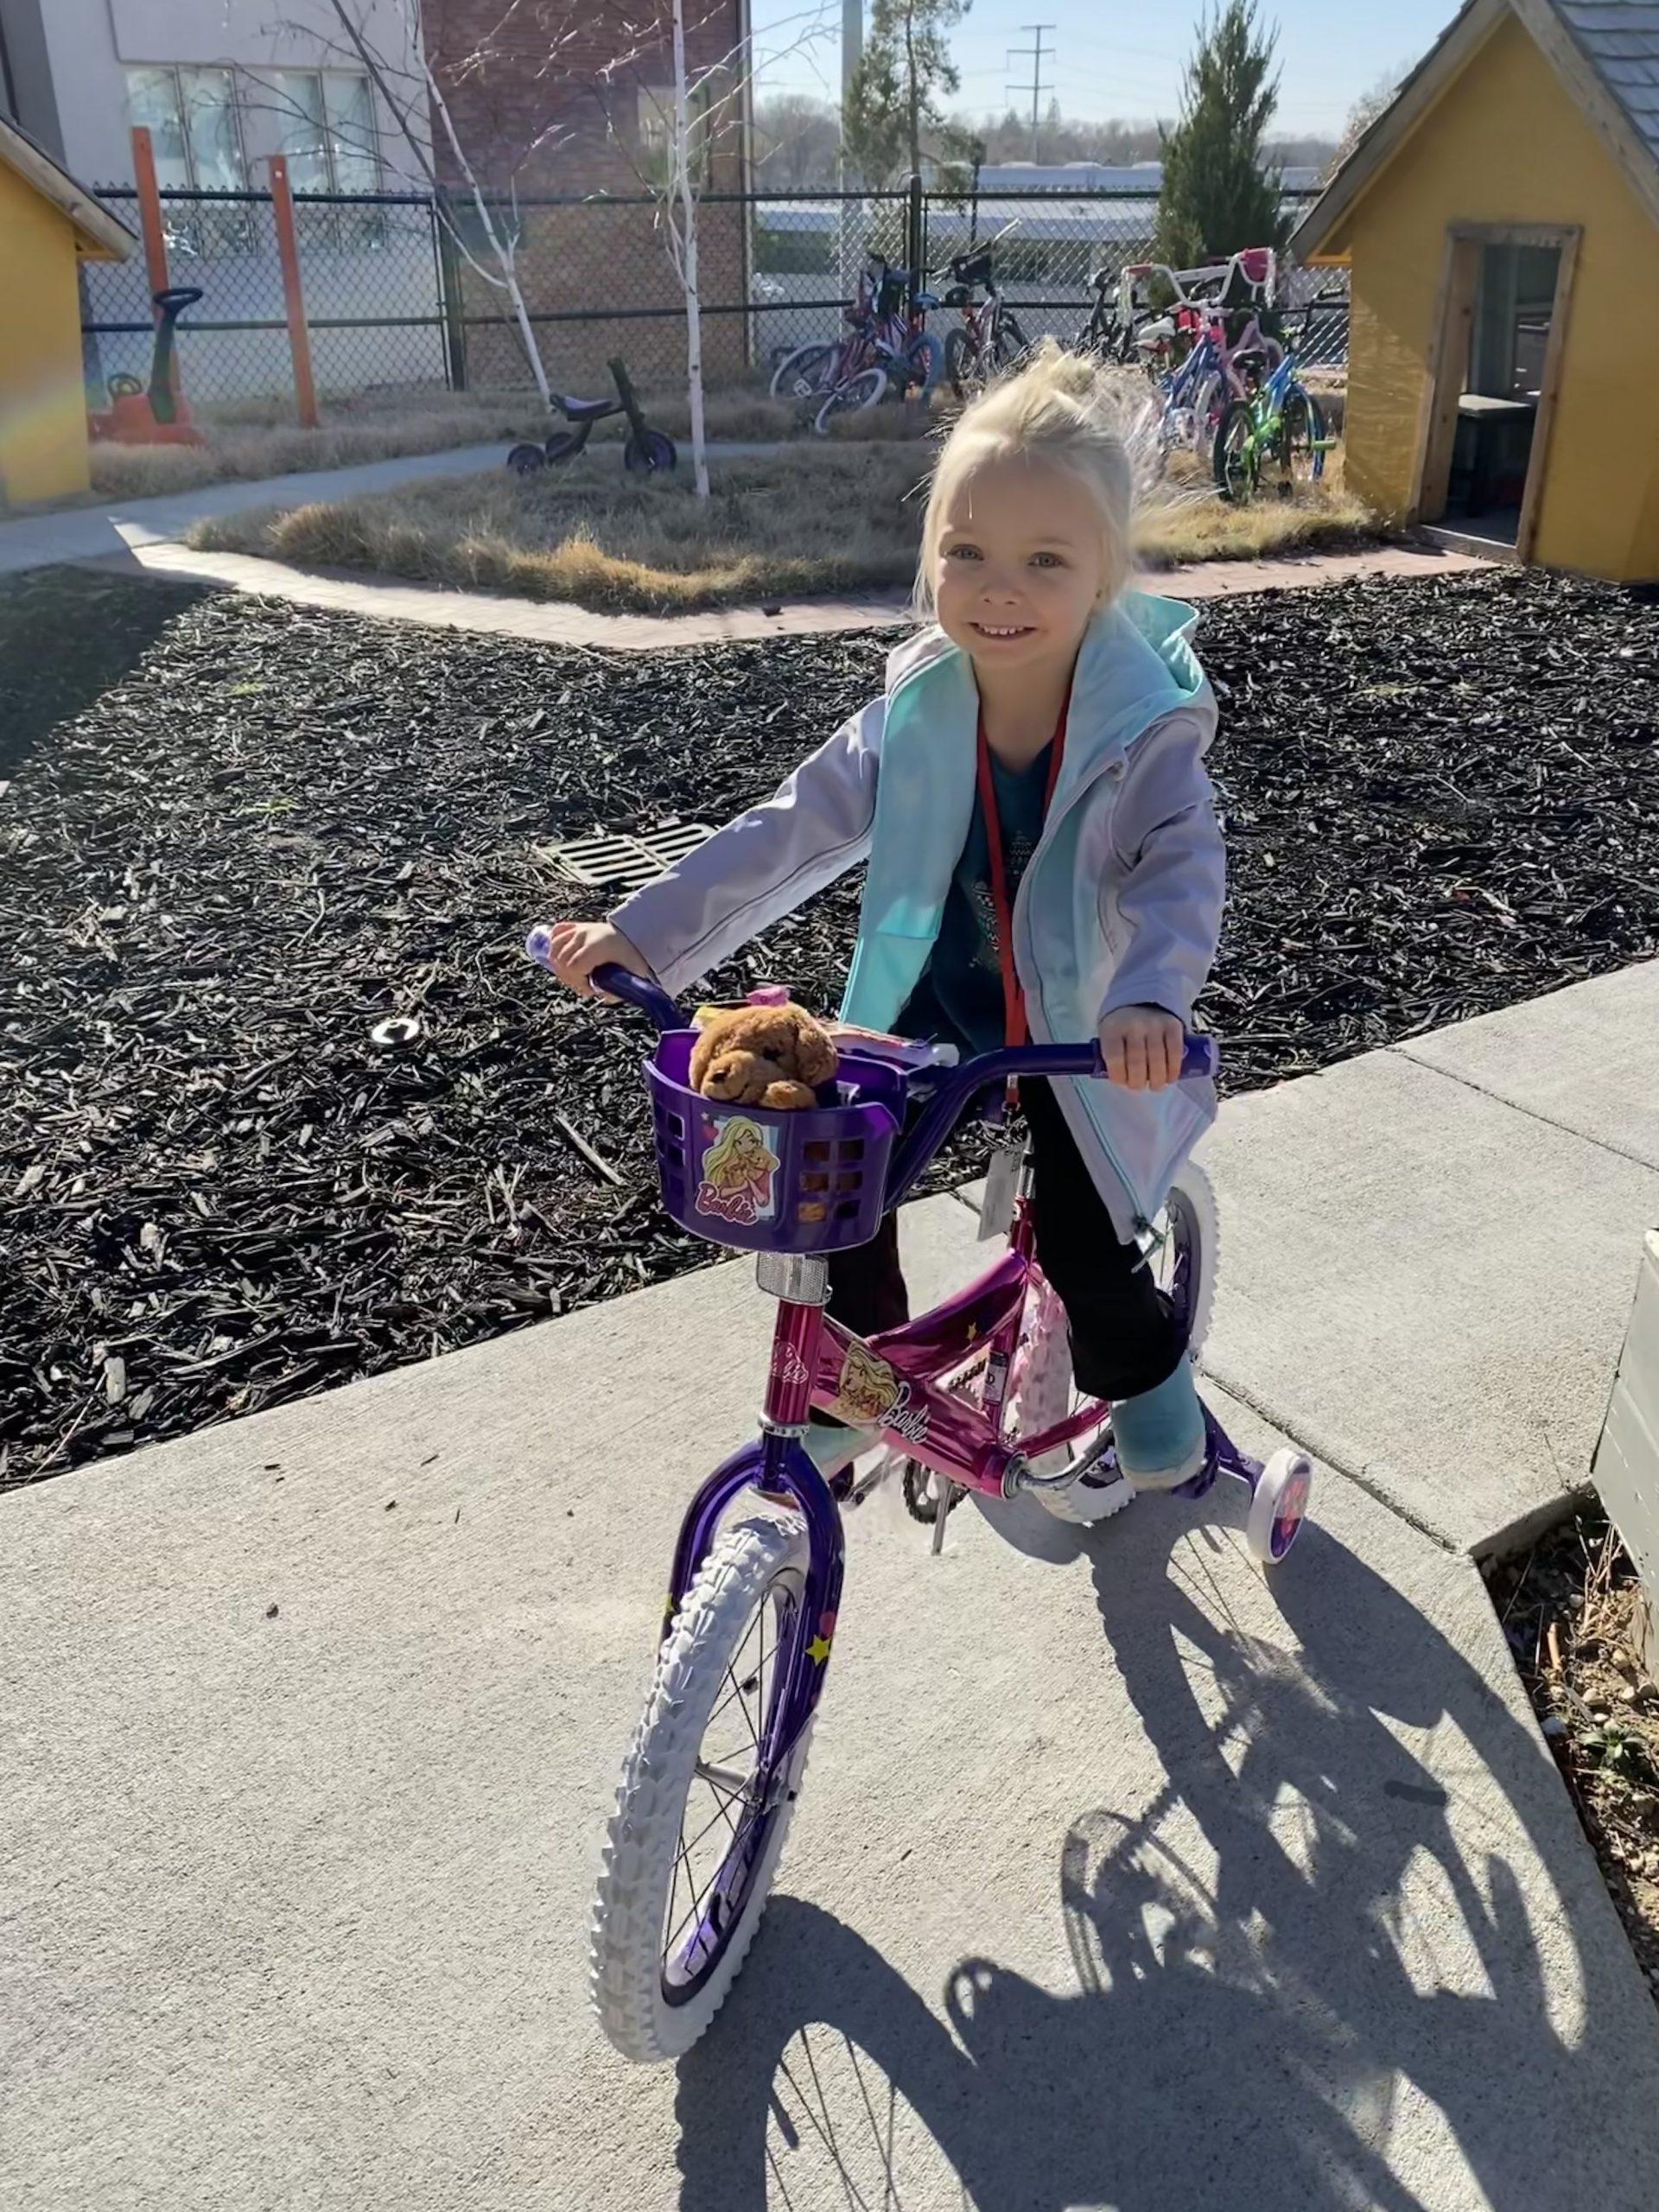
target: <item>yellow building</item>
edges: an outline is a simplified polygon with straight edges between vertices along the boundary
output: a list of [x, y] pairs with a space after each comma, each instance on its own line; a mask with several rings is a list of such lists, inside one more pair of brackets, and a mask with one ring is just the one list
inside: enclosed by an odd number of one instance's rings
[[124, 260], [137, 243], [133, 235], [10, 121], [0, 116], [0, 295], [6, 305], [0, 320], [0, 509], [86, 490], [89, 483], [88, 439], [77, 269], [79, 257]]
[[1348, 481], [1384, 515], [1515, 548], [1520, 558], [1618, 580], [1659, 579], [1659, 436], [1653, 398], [1659, 353], [1659, 0], [1471, 0], [1336, 174], [1290, 242], [1298, 258], [1351, 268], [1352, 303], [1346, 423]]

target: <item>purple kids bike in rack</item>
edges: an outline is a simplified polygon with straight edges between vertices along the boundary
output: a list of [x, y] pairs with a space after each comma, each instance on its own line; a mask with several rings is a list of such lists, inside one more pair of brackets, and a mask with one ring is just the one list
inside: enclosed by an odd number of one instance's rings
[[[654, 1678], [622, 1771], [592, 1919], [592, 1989], [601, 2025], [619, 2052], [638, 2062], [677, 2058], [705, 2032], [755, 1936], [798, 1796], [842, 1599], [842, 1506], [857, 1503], [898, 1462], [931, 1489], [936, 1551], [957, 1497], [975, 1491], [990, 1520], [1035, 1498], [1066, 1521], [1103, 1519], [1132, 1494], [1113, 1453], [1109, 1408], [1073, 1389], [1063, 1314], [1035, 1262], [1024, 1162], [1012, 1154], [1014, 1207], [1005, 1251], [974, 1283], [903, 1326], [861, 1340], [827, 1315], [827, 1253], [868, 1241], [884, 1214], [906, 1196], [963, 1116], [1021, 1077], [1106, 1077], [1096, 1043], [1006, 1047], [955, 1066], [889, 1040], [855, 1039], [815, 1109], [788, 1114], [710, 1101], [688, 1086], [693, 1034], [680, 1007], [653, 983], [614, 967], [600, 968], [594, 985], [647, 1014], [660, 1034], [645, 1069], [664, 1207], [676, 1222], [719, 1245], [756, 1252], [759, 1287], [779, 1304], [758, 1436], [708, 1476], [687, 1510], [673, 1557]], [[1225, 1472], [1250, 1491], [1245, 1541], [1264, 1567], [1284, 1559], [1306, 1512], [1313, 1470], [1304, 1456], [1284, 1450], [1262, 1465], [1238, 1450], [1206, 1408], [1209, 1451], [1201, 1471], [1172, 1495], [1197, 1500]], [[1208, 1184], [1189, 1166], [1146, 1239], [1149, 1262], [1186, 1323], [1195, 1359], [1214, 1290], [1215, 1219]], [[824, 1478], [805, 1446], [813, 1409], [855, 1431], [859, 1451], [885, 1443], [889, 1456], [874, 1476]], [[1183, 1077], [1212, 1073], [1214, 1045], [1190, 1038]], [[537, 931], [528, 950], [543, 959], [547, 937]]]

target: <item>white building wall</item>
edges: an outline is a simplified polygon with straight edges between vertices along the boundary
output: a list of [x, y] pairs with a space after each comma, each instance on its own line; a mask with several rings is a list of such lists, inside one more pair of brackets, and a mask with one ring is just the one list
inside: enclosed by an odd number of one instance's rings
[[[126, 70], [149, 64], [230, 68], [236, 73], [241, 143], [249, 188], [268, 190], [267, 157], [280, 147], [286, 116], [267, 79], [271, 70], [361, 70], [327, 0], [48, 0], [42, 10], [67, 168], [92, 184], [132, 184]], [[317, 382], [322, 393], [436, 385], [445, 381], [444, 349], [435, 322], [440, 296], [429, 219], [421, 208], [390, 208], [370, 219], [301, 206], [297, 211], [302, 270]], [[181, 380], [196, 406], [286, 394], [292, 384], [286, 331], [193, 331], [202, 321], [281, 321], [284, 298], [269, 208], [202, 208], [166, 202], [171, 283], [200, 287], [205, 298], [180, 324]], [[354, 0], [354, 16], [393, 95], [424, 146], [430, 143], [417, 62], [418, 13], [413, 0]], [[149, 323], [148, 284], [142, 257], [125, 264], [88, 269], [83, 292], [92, 323]], [[424, 191], [424, 181], [397, 118], [377, 88], [375, 112], [380, 188]], [[89, 372], [99, 380], [118, 370], [147, 378], [151, 342], [143, 328], [97, 335], [89, 346]], [[358, 317], [423, 318], [426, 327], [328, 328], [329, 322]]]

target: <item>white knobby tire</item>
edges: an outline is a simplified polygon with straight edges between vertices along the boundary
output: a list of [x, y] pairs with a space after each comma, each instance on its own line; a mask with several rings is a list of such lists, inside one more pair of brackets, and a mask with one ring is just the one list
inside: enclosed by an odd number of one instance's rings
[[772, 1606], [775, 1593], [802, 1602], [808, 1562], [807, 1533], [798, 1517], [754, 1515], [725, 1527], [700, 1571], [659, 1653], [656, 1675], [624, 1767], [607, 1834], [591, 1925], [591, 1991], [596, 2013], [608, 2039], [623, 2056], [639, 2063], [677, 2058], [699, 2039], [718, 2012], [753, 1941], [786, 1837], [807, 1757], [810, 1726], [797, 1745], [757, 1862], [717, 1961], [692, 1993], [676, 2003], [664, 1992], [664, 1965], [686, 1810], [711, 1719], [762, 1608]]
[[[1010, 1433], [1036, 1434], [1065, 1419], [1074, 1408], [1075, 1394], [1065, 1313], [1055, 1294], [1044, 1283], [1030, 1317], [1028, 1332], [1017, 1353], [1010, 1394]], [[1213, 1188], [1204, 1171], [1189, 1160], [1173, 1179], [1165, 1221], [1173, 1232], [1175, 1216], [1183, 1216], [1194, 1256], [1189, 1297], [1188, 1357], [1198, 1363], [1212, 1312], [1219, 1260], [1219, 1217]], [[1135, 1493], [1127, 1478], [1116, 1477], [1033, 1493], [1056, 1518], [1084, 1524], [1104, 1519], [1130, 1503]], [[1033, 1464], [1039, 1475], [1057, 1473], [1064, 1465], [1070, 1447], [1061, 1447]]]

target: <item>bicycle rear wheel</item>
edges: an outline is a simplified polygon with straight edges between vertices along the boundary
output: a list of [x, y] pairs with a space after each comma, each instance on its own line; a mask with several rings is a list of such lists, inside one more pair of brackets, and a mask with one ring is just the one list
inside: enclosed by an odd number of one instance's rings
[[1325, 429], [1323, 414], [1317, 400], [1300, 385], [1294, 385], [1286, 400], [1279, 438], [1275, 443], [1274, 456], [1280, 464], [1282, 487], [1289, 493], [1322, 479], [1325, 457]]
[[780, 1755], [780, 1726], [791, 1661], [801, 1638], [808, 1558], [807, 1532], [799, 1519], [755, 1515], [728, 1526], [703, 1564], [659, 1653], [655, 1679], [621, 1775], [594, 1909], [590, 1947], [593, 2003], [605, 2034], [623, 2056], [640, 2062], [678, 2057], [702, 2035], [724, 2000], [753, 1939], [776, 1871], [805, 1766], [810, 1725], [785, 1758]]
[[[1213, 1189], [1202, 1170], [1189, 1160], [1180, 1168], [1166, 1202], [1161, 1222], [1163, 1242], [1152, 1263], [1160, 1290], [1185, 1327], [1189, 1358], [1197, 1362], [1212, 1313], [1219, 1253], [1219, 1221]], [[1038, 1274], [1033, 1281], [1010, 1380], [1008, 1433], [1016, 1438], [1037, 1435], [1068, 1417], [1078, 1404], [1064, 1310], [1051, 1287]], [[1107, 1517], [1129, 1502], [1133, 1492], [1113, 1463], [1063, 1488], [1033, 1493], [1043, 1505], [1061, 1520], [1088, 1523]], [[1058, 1449], [1036, 1465], [1035, 1471], [1047, 1476], [1061, 1472], [1070, 1459], [1081, 1464], [1096, 1447], [1098, 1433]]]
[[1248, 403], [1235, 400], [1224, 412], [1215, 439], [1213, 467], [1217, 490], [1223, 498], [1240, 505], [1250, 504], [1256, 487], [1259, 458], [1255, 442], [1253, 410]]

